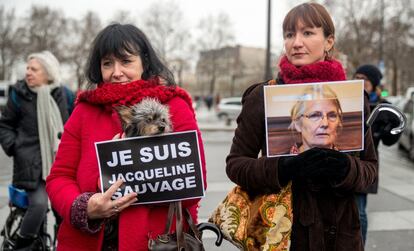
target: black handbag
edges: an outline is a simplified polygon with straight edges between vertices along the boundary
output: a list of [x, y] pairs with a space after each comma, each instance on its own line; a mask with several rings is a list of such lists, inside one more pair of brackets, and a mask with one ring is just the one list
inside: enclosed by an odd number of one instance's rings
[[[184, 216], [190, 228], [191, 234], [183, 231], [183, 218], [181, 201], [176, 202], [171, 202], [169, 207], [167, 223], [165, 229], [164, 234], [159, 235], [154, 239], [150, 239], [148, 243], [148, 250], [153, 251], [180, 251], [184, 250], [189, 251], [205, 251], [201, 239], [201, 234], [195, 225], [192, 219], [191, 215], [187, 209], [184, 210]], [[172, 221], [175, 214], [176, 220], [176, 229], [175, 233], [170, 233]]]

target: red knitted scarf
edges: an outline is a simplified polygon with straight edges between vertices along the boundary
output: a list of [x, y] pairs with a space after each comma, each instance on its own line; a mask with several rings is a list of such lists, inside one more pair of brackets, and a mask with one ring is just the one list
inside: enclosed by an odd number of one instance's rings
[[109, 108], [115, 107], [121, 105], [130, 106], [140, 102], [144, 98], [149, 97], [158, 99], [162, 103], [166, 103], [174, 97], [180, 97], [186, 101], [192, 110], [192, 102], [189, 94], [183, 89], [179, 87], [161, 85], [156, 78], [148, 80], [138, 80], [127, 84], [107, 83], [100, 84], [97, 89], [82, 92], [78, 95], [76, 103], [85, 102], [98, 105], [102, 105]]
[[289, 62], [286, 56], [283, 56], [279, 64], [279, 70], [280, 68], [279, 76], [285, 84], [306, 83], [316, 82], [339, 81], [346, 80], [345, 72], [340, 62], [333, 59], [319, 62], [299, 67], [297, 67]]

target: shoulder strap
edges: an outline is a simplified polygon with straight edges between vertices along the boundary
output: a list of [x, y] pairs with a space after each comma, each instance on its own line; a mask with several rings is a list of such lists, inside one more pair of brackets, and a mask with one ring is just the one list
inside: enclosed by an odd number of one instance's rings
[[15, 89], [11, 88], [10, 93], [10, 97], [14, 105], [17, 109], [18, 110], [20, 110], [20, 101]]
[[[62, 87], [63, 89], [63, 93], [66, 98], [68, 112], [69, 112], [70, 115], [73, 109], [74, 96], [73, 94], [67, 87], [63, 86]], [[10, 97], [14, 105], [17, 109], [18, 110], [20, 110], [21, 105], [19, 96], [18, 95], [15, 89], [11, 88], [10, 91]]]
[[186, 244], [183, 231], [183, 221], [182, 208], [181, 201], [177, 201], [172, 203], [176, 204], [175, 205], [176, 226], [176, 230], [177, 242], [178, 250], [185, 250]]
[[190, 213], [187, 208], [184, 208], [184, 215], [187, 222], [190, 228], [194, 235], [194, 237], [200, 241], [201, 241], [200, 238], [201, 236], [200, 232], [197, 227], [194, 223], [194, 222]]
[[71, 90], [65, 86], [62, 86], [64, 96], [65, 96], [67, 104], [67, 107], [69, 115], [71, 114], [73, 110], [74, 100], [74, 96]]
[[172, 223], [175, 212], [175, 206], [174, 202], [171, 202], [169, 206], [167, 222], [165, 227], [164, 234], [166, 235], [170, 233], [170, 230]]

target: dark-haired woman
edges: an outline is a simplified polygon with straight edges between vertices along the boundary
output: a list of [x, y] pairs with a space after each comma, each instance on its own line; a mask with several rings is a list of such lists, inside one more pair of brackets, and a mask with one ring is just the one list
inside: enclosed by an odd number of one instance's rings
[[[364, 150], [357, 153], [345, 153], [326, 148], [322, 145], [315, 146], [295, 156], [272, 158], [266, 156], [266, 141], [263, 86], [267, 84], [295, 84], [313, 82], [345, 81], [345, 73], [341, 63], [331, 57], [335, 40], [335, 31], [331, 17], [322, 5], [315, 3], [304, 3], [293, 8], [284, 19], [283, 30], [285, 54], [280, 60], [278, 79], [253, 85], [246, 90], [242, 98], [243, 108], [237, 120], [238, 125], [230, 152], [227, 158], [227, 173], [230, 179], [252, 195], [278, 192], [292, 180], [292, 196], [293, 218], [290, 241], [282, 238], [282, 234], [275, 236], [265, 236], [271, 239], [274, 250], [284, 250], [288, 249], [296, 251], [350, 251], [363, 251], [363, 245], [358, 212], [354, 197], [355, 192], [364, 190], [377, 179], [377, 161], [371, 135], [367, 134], [364, 140]], [[368, 103], [365, 102], [365, 119], [369, 111]], [[299, 120], [308, 120], [308, 116], [302, 116]]]
[[[123, 182], [118, 181], [102, 194], [98, 186], [99, 172], [94, 143], [119, 137], [122, 132], [120, 120], [114, 108], [120, 105], [134, 105], [146, 97], [153, 97], [168, 106], [174, 131], [197, 130], [200, 143], [201, 137], [195, 118], [190, 96], [182, 89], [176, 86], [172, 73], [162, 64], [145, 35], [133, 25], [112, 24], [103, 29], [95, 38], [90, 54], [86, 72], [89, 83], [89, 89], [78, 96], [77, 104], [71, 118], [65, 126], [58, 152], [51, 172], [47, 179], [46, 188], [53, 206], [64, 219], [58, 234], [58, 250], [147, 250], [149, 238], [156, 236], [164, 231], [167, 216], [168, 206], [162, 204], [129, 206], [137, 200], [137, 193], [131, 193], [119, 199], [111, 200], [112, 195]], [[188, 208], [194, 219], [197, 219], [198, 199], [184, 201], [182, 206]], [[205, 168], [204, 151], [201, 142], [200, 146], [203, 171], [205, 178]]]

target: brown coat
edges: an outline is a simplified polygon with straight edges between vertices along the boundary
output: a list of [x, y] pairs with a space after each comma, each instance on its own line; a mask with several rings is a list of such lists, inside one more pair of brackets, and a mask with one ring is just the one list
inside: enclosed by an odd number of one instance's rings
[[[372, 140], [371, 133], [368, 133], [364, 142], [365, 150], [356, 154], [348, 154], [350, 161], [350, 171], [341, 183], [327, 187], [318, 187], [305, 182], [293, 181], [292, 191], [293, 203], [293, 223], [291, 241], [291, 251], [363, 251], [363, 246], [358, 211], [355, 201], [354, 192], [363, 191], [377, 179], [377, 161]], [[231, 180], [253, 195], [280, 191], [281, 187], [278, 178], [278, 158], [266, 158], [265, 126], [263, 84], [259, 83], [251, 86], [244, 94], [242, 99], [243, 109], [237, 120], [238, 125], [235, 134], [230, 152], [226, 160], [227, 164], [226, 171]], [[366, 119], [369, 112], [368, 100], [365, 100], [364, 114]]]

